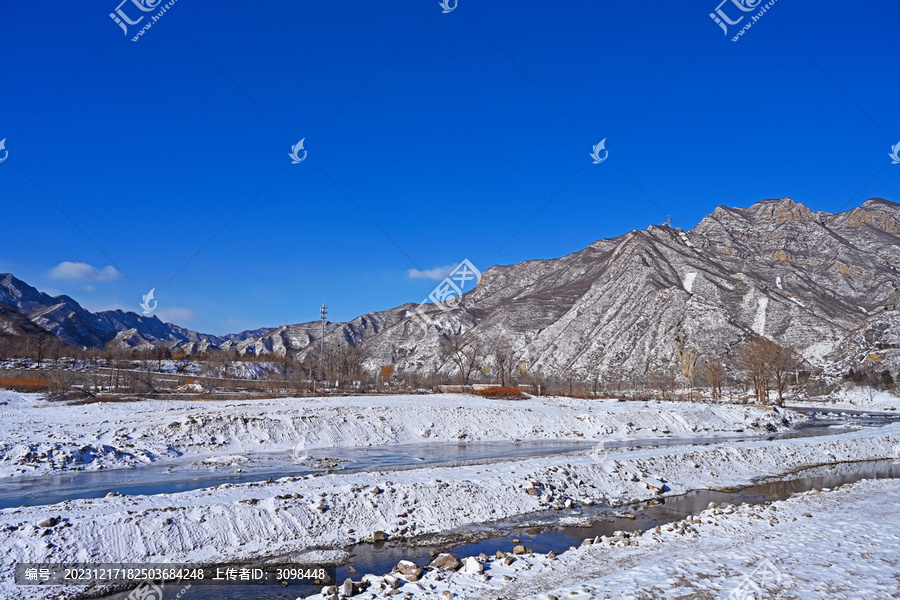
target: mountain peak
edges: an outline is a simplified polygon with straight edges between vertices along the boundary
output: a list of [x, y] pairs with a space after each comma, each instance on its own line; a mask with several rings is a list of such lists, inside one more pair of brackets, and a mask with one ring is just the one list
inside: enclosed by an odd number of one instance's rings
[[900, 210], [900, 204], [882, 198], [874, 197], [866, 200], [862, 205], [862, 207], [872, 209], [879, 209]]

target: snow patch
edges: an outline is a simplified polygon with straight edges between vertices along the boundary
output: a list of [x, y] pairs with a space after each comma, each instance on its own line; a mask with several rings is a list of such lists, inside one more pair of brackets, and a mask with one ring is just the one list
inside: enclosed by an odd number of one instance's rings
[[678, 231], [678, 233], [681, 239], [686, 246], [694, 248], [694, 245], [690, 240], [686, 234], [686, 233], [682, 231]]
[[683, 283], [684, 288], [688, 293], [692, 293], [692, 287], [697, 275], [698, 274], [695, 272], [686, 273]]
[[757, 299], [757, 310], [752, 328], [754, 332], [763, 337], [764, 333], [766, 321], [766, 313], [769, 299], [765, 297], [761, 297]]

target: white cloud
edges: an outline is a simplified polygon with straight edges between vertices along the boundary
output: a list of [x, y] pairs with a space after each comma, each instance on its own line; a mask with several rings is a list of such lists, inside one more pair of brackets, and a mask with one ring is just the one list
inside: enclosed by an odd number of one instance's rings
[[162, 308], [158, 311], [154, 313], [158, 318], [164, 322], [170, 322], [179, 325], [192, 321], [196, 315], [194, 311], [188, 308], [180, 307], [170, 307], [168, 308]]
[[50, 276], [57, 279], [72, 279], [85, 281], [108, 282], [116, 280], [122, 275], [117, 269], [112, 266], [107, 266], [102, 269], [98, 269], [90, 264], [84, 263], [64, 261], [51, 270]]
[[422, 279], [441, 280], [449, 276], [458, 265], [454, 265], [456, 264], [425, 270], [411, 269], [407, 271], [408, 276], [413, 279]]

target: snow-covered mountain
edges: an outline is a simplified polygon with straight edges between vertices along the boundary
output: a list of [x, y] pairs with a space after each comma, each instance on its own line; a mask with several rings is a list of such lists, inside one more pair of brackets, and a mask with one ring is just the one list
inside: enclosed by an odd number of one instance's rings
[[[409, 316], [415, 303], [364, 315], [349, 322], [326, 324], [326, 345], [331, 348], [353, 346], [363, 350], [368, 369], [390, 364], [399, 370], [455, 370], [440, 349], [445, 336], [461, 334], [480, 343], [488, 351], [505, 344], [533, 371], [554, 375], [577, 373], [582, 377], [623, 377], [663, 369], [677, 372], [684, 356], [733, 357], [737, 345], [756, 334], [793, 347], [814, 367], [841, 369], [879, 363], [895, 370], [900, 364], [900, 353], [893, 341], [900, 338], [900, 205], [883, 199], [869, 199], [860, 207], [840, 213], [815, 212], [788, 198], [761, 201], [745, 209], [720, 206], [691, 230], [656, 225], [593, 243], [583, 250], [558, 259], [531, 261], [486, 269], [477, 287], [452, 307], [424, 306], [433, 323], [425, 327]], [[66, 296], [51, 298], [9, 275], [0, 276], [0, 302], [27, 316], [34, 323], [77, 345], [96, 346], [116, 338], [132, 347], [164, 338], [191, 352], [213, 346], [255, 355], [292, 353], [301, 360], [318, 347], [320, 321], [221, 337], [201, 334], [137, 314], [114, 311], [92, 314]]]
[[[574, 372], [583, 377], [643, 375], [658, 368], [679, 371], [682, 356], [733, 357], [737, 345], [756, 334], [796, 348], [812, 367], [834, 366], [855, 352], [857, 367], [880, 361], [894, 369], [900, 364], [897, 348], [886, 341], [900, 336], [900, 204], [872, 198], [859, 207], [840, 213], [815, 212], [788, 198], [761, 201], [748, 208], [719, 207], [690, 231], [660, 225], [595, 242], [583, 250], [558, 259], [531, 261], [487, 269], [476, 289], [464, 296], [456, 308], [426, 307], [435, 324], [425, 328], [409, 317], [413, 304], [362, 316], [348, 323], [328, 325], [326, 345], [357, 345], [366, 351], [368, 368], [391, 364], [400, 370], [455, 370], [439, 349], [445, 335], [461, 333], [491, 349], [503, 343], [512, 347], [517, 360], [527, 361], [528, 369], [554, 375]], [[301, 356], [314, 349], [320, 333], [318, 323], [282, 327], [231, 346], [243, 351], [284, 353], [287, 347]]]
[[[115, 310], [93, 313], [85, 309], [71, 297], [63, 295], [53, 297], [38, 290], [10, 274], [0, 274], [0, 320], [8, 325], [9, 333], [14, 334], [26, 332], [22, 327], [15, 329], [10, 323], [22, 323], [23, 318], [30, 324], [53, 334], [68, 344], [85, 347], [101, 347], [114, 340], [124, 347], [134, 347], [160, 341], [170, 342], [168, 346], [195, 352], [222, 345], [234, 340], [240, 340], [264, 334], [269, 329], [260, 329], [227, 336], [217, 336], [195, 332], [170, 323], [164, 323], [155, 316], [148, 317], [128, 311]], [[26, 333], [34, 333], [38, 329], [30, 329]]]

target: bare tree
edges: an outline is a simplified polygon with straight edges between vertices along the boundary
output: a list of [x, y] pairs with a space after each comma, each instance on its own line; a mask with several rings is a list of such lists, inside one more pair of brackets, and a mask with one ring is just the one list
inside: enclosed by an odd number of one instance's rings
[[468, 385], [473, 374], [478, 370], [485, 359], [485, 355], [480, 342], [476, 339], [465, 339], [461, 333], [447, 335], [441, 344], [442, 351], [457, 367], [463, 384]]
[[323, 364], [323, 369], [330, 377], [347, 379], [359, 377], [363, 370], [363, 364], [366, 354], [361, 348], [348, 345], [344, 346], [332, 345], [326, 349]]
[[783, 405], [783, 394], [788, 382], [788, 376], [796, 367], [799, 362], [799, 357], [793, 349], [784, 347], [768, 339], [757, 338], [739, 348], [737, 357], [739, 365], [750, 375], [754, 388], [757, 401], [762, 404], [767, 403], [769, 394], [770, 384], [774, 381], [778, 396], [777, 405]]
[[163, 360], [171, 358], [172, 354], [167, 341], [163, 340], [159, 340], [153, 343], [153, 355], [157, 363], [157, 372], [161, 372], [163, 368], [161, 364]]
[[51, 334], [42, 331], [31, 338], [31, 342], [34, 348], [34, 355], [40, 368], [42, 362], [50, 347], [51, 343]]
[[153, 359], [149, 358], [145, 358], [140, 361], [140, 369], [136, 371], [131, 379], [137, 391], [147, 393], [157, 394], [159, 392], [156, 386], [155, 377], [153, 373]]
[[770, 367], [775, 383], [778, 395], [778, 405], [783, 407], [783, 393], [789, 381], [789, 374], [794, 371], [799, 363], [800, 357], [792, 348], [780, 346], [775, 344], [770, 362]]
[[516, 355], [510, 345], [504, 342], [499, 342], [494, 351], [494, 366], [501, 385], [505, 386], [512, 381], [513, 374], [518, 364], [516, 359]]
[[675, 374], [670, 367], [660, 367], [650, 372], [647, 382], [652, 389], [658, 390], [662, 399], [671, 399], [675, 386], [676, 381]]
[[230, 373], [233, 357], [234, 356], [225, 351], [210, 351], [205, 362], [205, 371], [209, 376], [222, 379], [226, 378]]
[[770, 341], [761, 338], [757, 338], [739, 347], [736, 358], [738, 365], [747, 373], [753, 386], [755, 399], [758, 404], [766, 404], [768, 400], [769, 381], [771, 377], [770, 358], [772, 350]]
[[725, 366], [721, 360], [710, 357], [705, 357], [700, 363], [700, 370], [699, 374], [701, 382], [710, 388], [712, 399], [719, 402], [722, 398], [722, 385], [727, 373]]
[[576, 384], [579, 391], [581, 390], [582, 375], [575, 371], [570, 369], [563, 372], [559, 373], [559, 377], [563, 381], [559, 382], [563, 385], [564, 394], [567, 393], [569, 397], [574, 397], [576, 392]]
[[281, 376], [283, 382], [286, 383], [295, 369], [296, 358], [293, 351], [289, 348], [285, 348], [285, 355], [275, 355], [275, 361], [277, 366], [278, 372]]

